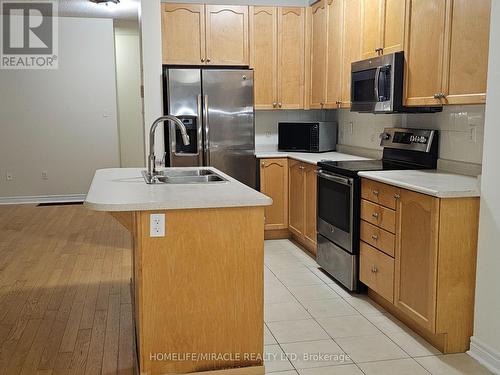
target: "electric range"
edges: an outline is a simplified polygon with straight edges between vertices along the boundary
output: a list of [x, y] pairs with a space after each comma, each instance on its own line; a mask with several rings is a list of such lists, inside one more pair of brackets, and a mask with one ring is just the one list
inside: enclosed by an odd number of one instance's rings
[[361, 180], [357, 172], [365, 171], [435, 169], [437, 165], [438, 153], [438, 132], [434, 130], [397, 128], [386, 128], [381, 135], [381, 146], [383, 146], [383, 158], [379, 160], [341, 161], [322, 161], [318, 163], [318, 180], [317, 186], [318, 194], [317, 221], [318, 239], [317, 262], [322, 268], [348, 289], [352, 291], [360, 290], [362, 286], [358, 279], [359, 263], [359, 238], [361, 194]]

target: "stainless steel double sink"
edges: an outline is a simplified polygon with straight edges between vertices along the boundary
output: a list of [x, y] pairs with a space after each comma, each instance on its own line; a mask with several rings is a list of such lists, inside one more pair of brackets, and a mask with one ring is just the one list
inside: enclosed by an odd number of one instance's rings
[[151, 177], [146, 170], [141, 172], [147, 184], [194, 184], [217, 183], [228, 181], [226, 179], [210, 169], [187, 170], [179, 169], [181, 170], [170, 169], [168, 170], [158, 171]]

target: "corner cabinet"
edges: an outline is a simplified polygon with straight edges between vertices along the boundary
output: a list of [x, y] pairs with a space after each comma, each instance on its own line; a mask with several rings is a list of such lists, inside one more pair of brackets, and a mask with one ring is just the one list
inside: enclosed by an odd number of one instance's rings
[[255, 108], [263, 110], [284, 109], [303, 109], [305, 104], [304, 100], [305, 94], [305, 47], [306, 35], [305, 23], [306, 19], [305, 8], [293, 7], [268, 7], [250, 6], [250, 65], [255, 71], [254, 79], [255, 87]]
[[407, 0], [405, 35], [405, 57], [407, 62], [406, 75], [406, 105], [411, 106], [454, 104], [484, 104], [486, 99], [486, 88], [491, 0], [466, 1], [462, 0]]
[[264, 227], [266, 231], [284, 230], [288, 230], [288, 158], [277, 158], [275, 159], [260, 159], [260, 191], [264, 194], [273, 199], [273, 205], [265, 207], [265, 225]]
[[[360, 280], [368, 286], [370, 296], [416, 331], [444, 353], [465, 352], [469, 347], [469, 339], [472, 334], [479, 206], [479, 198], [438, 198], [362, 178], [362, 200], [368, 208], [361, 222]], [[395, 216], [395, 230], [384, 228], [377, 223], [364, 221], [371, 216], [382, 210]]]
[[162, 36], [163, 64], [190, 65], [212, 65], [249, 66], [249, 45], [248, 6], [209, 5], [162, 3]]

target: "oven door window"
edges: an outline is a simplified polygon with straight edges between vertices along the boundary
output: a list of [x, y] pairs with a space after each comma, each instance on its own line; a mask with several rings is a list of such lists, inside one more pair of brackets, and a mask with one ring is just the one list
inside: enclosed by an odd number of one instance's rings
[[318, 216], [323, 220], [347, 233], [351, 232], [350, 224], [351, 222], [351, 186], [323, 178], [319, 178], [318, 181], [319, 186], [318, 189], [318, 200], [319, 204], [318, 211]]

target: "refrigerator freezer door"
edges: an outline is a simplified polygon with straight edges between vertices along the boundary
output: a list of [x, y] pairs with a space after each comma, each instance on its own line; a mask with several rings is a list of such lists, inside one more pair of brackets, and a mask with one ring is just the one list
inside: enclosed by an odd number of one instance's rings
[[199, 166], [203, 165], [202, 107], [201, 86], [201, 69], [166, 69], [166, 79], [165, 83], [167, 92], [166, 99], [166, 113], [179, 117], [185, 124], [188, 129], [191, 141], [196, 143], [195, 148], [188, 151], [178, 150], [177, 143], [180, 137], [175, 135], [178, 131], [172, 123], [165, 127], [166, 148], [171, 167], [182, 167]]
[[203, 70], [202, 75], [205, 115], [204, 129], [206, 154], [205, 163], [219, 169], [255, 189], [256, 181], [255, 138], [253, 96], [253, 70]]

